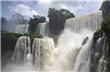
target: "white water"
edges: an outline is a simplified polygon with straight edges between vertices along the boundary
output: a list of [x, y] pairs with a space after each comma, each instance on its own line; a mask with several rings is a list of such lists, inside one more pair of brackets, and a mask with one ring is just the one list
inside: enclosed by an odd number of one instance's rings
[[[105, 35], [105, 33], [101, 39], [100, 37], [98, 41], [97, 42], [97, 48], [99, 48], [100, 50], [99, 51], [99, 55], [101, 50], [102, 49], [101, 55], [102, 54], [99, 60], [99, 64], [98, 67], [97, 72], [106, 72], [107, 68], [106, 64], [107, 66], [106, 56], [105, 55], [107, 54], [108, 50], [109, 49], [104, 47], [106, 47], [106, 41], [107, 37]], [[107, 49], [107, 50], [106, 51], [106, 49]], [[100, 49], [100, 48], [101, 48], [101, 49]]]
[[36, 31], [37, 29], [36, 33], [37, 32], [43, 36], [47, 36], [49, 31], [48, 26], [48, 22], [43, 22], [45, 23], [39, 23], [39, 26], [38, 24]]
[[69, 18], [71, 19], [66, 20], [65, 28], [68, 28], [75, 32], [79, 32], [84, 29], [86, 28], [92, 31], [96, 31], [97, 27], [99, 27], [103, 19], [102, 18], [102, 13], [100, 12], [96, 12], [98, 13], [94, 13], [86, 16], [82, 16], [74, 18]]
[[[32, 53], [29, 53], [29, 57], [28, 54], [23, 57], [27, 57], [27, 63], [29, 63], [30, 64], [32, 60], [32, 66], [30, 66], [34, 69], [29, 69], [29, 72], [34, 71], [41, 71], [39, 72], [45, 71], [49, 72], [53, 71], [62, 72], [68, 71], [75, 72], [89, 72], [90, 54], [91, 56], [90, 49], [91, 51], [92, 38], [94, 31], [102, 20], [101, 18], [101, 14], [97, 13], [98, 14], [94, 14], [87, 16], [86, 16], [70, 19], [67, 20], [65, 26], [64, 32], [59, 36], [58, 43], [56, 47], [55, 48], [54, 43], [52, 39], [47, 37], [43, 38], [35, 38], [33, 43], [32, 46]], [[18, 47], [20, 47], [23, 43], [23, 49], [26, 49], [28, 47], [24, 46], [26, 44], [25, 40], [22, 40], [22, 36], [18, 41], [16, 46], [14, 55], [17, 57], [22, 57], [16, 52], [21, 52]], [[88, 38], [84, 44], [83, 43], [87, 37], [89, 37]], [[19, 58], [14, 61], [18, 60], [18, 61], [23, 58]], [[25, 70], [24, 71], [27, 71], [26, 66], [25, 68], [23, 67]], [[21, 67], [19, 70], [23, 71]], [[41, 30], [45, 28], [43, 25], [43, 28]], [[24, 36], [23, 39], [25, 39]], [[26, 50], [22, 50], [24, 51]], [[26, 54], [25, 52], [24, 54]], [[20, 48], [21, 49], [22, 47]], [[31, 55], [32, 54], [32, 57]]]
[[7, 65], [3, 70], [3, 72], [33, 72], [34, 68], [32, 64], [33, 59], [32, 61], [33, 58], [32, 57], [31, 51], [30, 38], [26, 36], [22, 36], [17, 40], [16, 44], [15, 49], [12, 56], [12, 63], [7, 64]]
[[84, 47], [83, 45], [76, 59], [76, 62], [74, 66], [73, 71], [78, 72], [89, 72], [89, 65], [91, 53], [90, 51], [91, 51], [92, 38], [92, 34], [91, 37], [88, 38], [90, 38], [87, 43], [86, 45], [85, 43]]
[[32, 46], [33, 62], [33, 64], [37, 69], [38, 70], [47, 70], [45, 71], [49, 70], [50, 66], [52, 63], [53, 62], [52, 59], [53, 56], [51, 55], [53, 55], [54, 43], [52, 38], [44, 37], [46, 38], [35, 38]]
[[25, 36], [21, 36], [17, 41], [15, 48], [15, 50], [12, 57], [12, 62], [16, 64], [20, 64], [24, 63], [28, 64], [26, 63], [30, 63], [32, 62], [28, 59], [32, 59], [30, 55], [31, 55], [31, 49], [30, 42], [30, 38]]
[[28, 33], [28, 30], [29, 24], [18, 24], [15, 30], [15, 33], [22, 33], [20, 34]]
[[[87, 59], [88, 61], [90, 56], [90, 55], [88, 51], [90, 48], [91, 40], [92, 34], [93, 32], [85, 30], [84, 32], [79, 33], [75, 33], [68, 29], [65, 29], [65, 30], [61, 36], [59, 38], [57, 47], [56, 47], [54, 52], [55, 56], [55, 63], [52, 68], [54, 68], [52, 69], [58, 71], [62, 72], [63, 70], [63, 72], [68, 71], [79, 72], [81, 71], [78, 71], [80, 65], [84, 63], [87, 63]], [[86, 44], [82, 46], [82, 43], [83, 41], [88, 35], [89, 39]], [[86, 65], [83, 66], [81, 66], [85, 68], [81, 68], [86, 70], [88, 69], [84, 66]], [[85, 64], [87, 65], [89, 64]], [[85, 72], [84, 70], [83, 72]]]

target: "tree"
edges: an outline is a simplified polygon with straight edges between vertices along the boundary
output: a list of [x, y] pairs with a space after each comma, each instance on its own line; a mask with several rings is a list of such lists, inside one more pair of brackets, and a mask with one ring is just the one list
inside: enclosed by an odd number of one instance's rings
[[29, 23], [29, 31], [30, 33], [34, 33], [39, 23], [45, 22], [46, 20], [46, 18], [45, 17], [37, 16], [34, 15], [33, 18], [30, 18]]
[[107, 72], [110, 72], [110, 1], [103, 1], [101, 8], [103, 16], [103, 20], [102, 25], [101, 24], [102, 29], [106, 35], [107, 39], [106, 43], [108, 51], [107, 55], [108, 54], [106, 61], [107, 61]]
[[0, 21], [1, 19], [1, 29], [6, 30], [7, 19], [3, 17], [1, 17]]
[[21, 34], [10, 32], [5, 31], [1, 30], [1, 64], [3, 68], [4, 66], [8, 64], [6, 63], [10, 61], [8, 60], [10, 60], [15, 49], [15, 47], [16, 43], [19, 38], [19, 37], [23, 36], [27, 36], [31, 38], [29, 39], [32, 41], [30, 41], [32, 45], [34, 38], [41, 38], [43, 37], [39, 34], [33, 34], [29, 33]]
[[5, 22], [6, 20], [6, 18], [2, 17], [1, 18], [1, 22]]
[[64, 28], [65, 20], [76, 16], [68, 10], [67, 9], [63, 9], [57, 10], [54, 8], [49, 8], [48, 14], [49, 20], [49, 30], [51, 35], [59, 35], [60, 33], [60, 31], [61, 33]]
[[110, 21], [110, 1], [104, 1], [102, 4], [101, 8], [103, 15], [104, 21], [107, 21], [105, 22]]
[[104, 1], [102, 4], [101, 8], [103, 16], [102, 28], [103, 30], [106, 34], [107, 35], [109, 35], [110, 37], [110, 1]]

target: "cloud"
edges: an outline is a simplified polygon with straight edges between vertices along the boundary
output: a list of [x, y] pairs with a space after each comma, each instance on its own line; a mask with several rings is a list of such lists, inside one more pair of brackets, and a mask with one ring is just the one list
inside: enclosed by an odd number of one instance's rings
[[101, 2], [104, 0], [76, 0], [78, 1], [74, 0], [38, 0], [38, 4], [42, 6], [47, 9], [49, 8], [53, 8], [60, 9], [62, 8], [70, 10], [72, 12], [77, 16], [78, 16], [90, 13], [97, 11], [98, 11], [101, 5]]
[[50, 3], [54, 0], [38, 0], [39, 3]]
[[39, 15], [37, 11], [32, 9], [28, 6], [23, 4], [19, 4], [15, 6], [11, 11], [11, 12], [23, 15], [24, 17], [29, 18], [33, 16], [34, 15]]
[[[61, 8], [66, 9], [67, 9], [72, 12], [77, 16], [83, 15], [97, 11], [98, 11], [101, 5], [102, 0], [76, 0], [78, 1], [74, 0], [36, 0], [38, 1], [34, 1], [37, 3], [32, 5], [33, 11], [29, 6], [29, 4], [19, 4], [16, 6], [15, 7], [13, 10], [15, 13], [19, 13], [26, 17], [31, 17], [35, 14], [36, 15], [47, 16], [48, 12], [49, 7], [50, 8], [63, 9]], [[31, 5], [31, 2], [27, 2], [30, 3]]]
[[101, 2], [85, 2], [84, 5], [81, 1], [81, 4], [78, 6], [74, 8], [72, 7], [70, 10], [72, 11], [73, 10], [76, 16], [78, 16], [92, 13], [99, 11], [99, 10], [101, 6]]
[[86, 2], [84, 1], [89, 2], [103, 2], [103, 0], [36, 0], [40, 3], [46, 3], [59, 2]]
[[[45, 16], [45, 18], [48, 14], [48, 9], [51, 8], [62, 9], [60, 8], [67, 9], [75, 14], [75, 16], [78, 16], [83, 15], [97, 11], [98, 11], [101, 5], [102, 0], [33, 0], [29, 1], [26, 0], [22, 1], [9, 1], [11, 2], [7, 5], [8, 4], [3, 4], [6, 5], [7, 9], [5, 8], [3, 9], [7, 11], [6, 12], [5, 14], [4, 12], [4, 15], [8, 14], [10, 15], [9, 17], [15, 13], [18, 13], [28, 18], [33, 16], [34, 14], [36, 15]], [[10, 12], [8, 13], [7, 12], [8, 10]], [[9, 9], [7, 8], [10, 7]]]

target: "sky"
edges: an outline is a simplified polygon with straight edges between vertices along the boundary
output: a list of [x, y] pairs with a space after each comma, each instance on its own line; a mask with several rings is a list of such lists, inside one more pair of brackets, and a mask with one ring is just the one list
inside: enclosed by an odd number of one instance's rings
[[73, 13], [76, 15], [74, 16], [79, 16], [84, 15], [95, 12], [99, 11], [100, 5], [101, 7], [102, 0], [17, 0], [19, 1], [15, 0], [2, 0], [1, 3], [1, 16], [2, 16], [9, 19], [13, 16], [12, 15], [17, 13], [18, 15], [18, 13], [24, 16], [25, 17], [29, 18], [33, 16], [34, 15], [46, 16], [45, 17], [48, 15], [48, 9], [50, 8], [63, 9], [61, 8], [66, 9], [67, 9]]

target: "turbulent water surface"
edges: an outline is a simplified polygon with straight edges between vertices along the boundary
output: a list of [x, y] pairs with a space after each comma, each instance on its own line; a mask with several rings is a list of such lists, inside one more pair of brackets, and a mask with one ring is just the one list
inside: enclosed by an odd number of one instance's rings
[[[49, 72], [54, 71], [63, 72], [67, 71], [78, 72], [90, 72], [89, 65], [90, 67], [90, 61], [92, 40], [93, 34], [94, 32], [101, 23], [102, 19], [100, 11], [99, 13], [95, 13], [90, 15], [79, 17], [73, 18], [66, 20], [65, 27], [64, 31], [62, 33], [59, 37], [58, 41], [57, 46], [54, 46], [54, 42], [52, 38], [47, 37], [41, 38], [35, 38], [33, 42], [32, 43], [32, 47], [30, 43], [30, 38], [24, 36], [19, 38], [16, 44], [15, 50], [12, 57], [12, 63], [6, 66], [5, 71], [7, 70], [11, 72], [14, 71], [12, 72], [20, 71], [31, 72], [35, 71], [33, 72], [41, 71], [39, 72], [45, 71]], [[41, 29], [40, 33], [43, 34], [44, 34], [44, 32], [46, 24], [41, 24]], [[99, 70], [96, 72], [100, 72], [100, 68], [102, 67], [100, 64], [102, 64], [103, 58], [102, 56], [100, 60], [99, 67]]]

